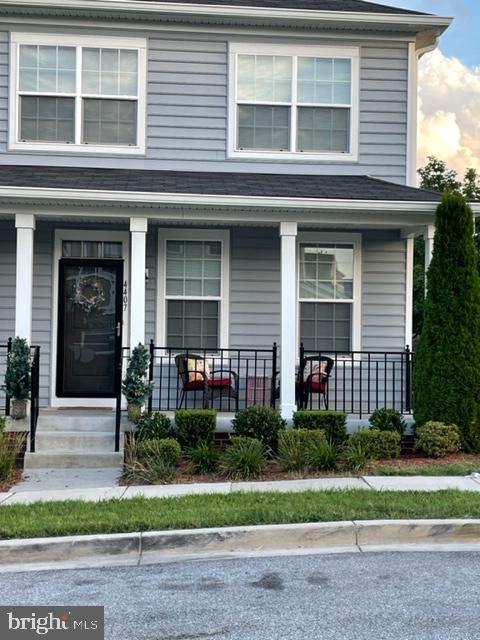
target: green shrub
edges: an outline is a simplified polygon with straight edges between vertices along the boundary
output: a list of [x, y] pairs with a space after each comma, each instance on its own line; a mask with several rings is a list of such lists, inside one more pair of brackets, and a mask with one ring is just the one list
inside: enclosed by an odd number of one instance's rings
[[381, 431], [378, 429], [370, 429], [357, 432], [350, 437], [350, 444], [356, 444], [360, 443], [367, 453], [371, 460], [376, 460], [399, 457], [401, 452], [401, 435], [395, 431]]
[[332, 443], [324, 439], [324, 440], [314, 445], [310, 451], [309, 450], [308, 459], [309, 464], [315, 471], [324, 471], [333, 470], [337, 467], [338, 451]]
[[6, 420], [5, 416], [0, 416], [0, 434], [4, 432], [6, 428]]
[[139, 442], [137, 447], [138, 457], [138, 461], [143, 468], [146, 483], [163, 482], [167, 482], [173, 480], [176, 472], [176, 468], [182, 457], [181, 449], [179, 443], [175, 440], [171, 438], [166, 439], [148, 440], [143, 440]]
[[219, 449], [206, 442], [203, 442], [190, 450], [189, 455], [193, 472], [197, 474], [214, 473], [218, 470], [220, 461], [221, 453]]
[[358, 440], [354, 441], [350, 440], [343, 453], [343, 460], [347, 469], [351, 471], [358, 472], [363, 470], [371, 460], [370, 454], [364, 442]]
[[122, 392], [126, 399], [128, 404], [142, 406], [153, 391], [153, 384], [147, 380], [150, 357], [149, 351], [140, 342], [132, 351], [128, 361], [126, 373], [122, 383]]
[[320, 429], [324, 431], [327, 439], [330, 442], [336, 447], [342, 446], [345, 442], [347, 438], [347, 425], [346, 427], [347, 416], [345, 413], [336, 411], [326, 411], [302, 410], [294, 413], [293, 420], [295, 429], [308, 429], [313, 430]]
[[7, 397], [16, 400], [25, 400], [30, 398], [31, 382], [31, 363], [30, 348], [26, 340], [17, 336], [12, 343], [11, 349], [7, 357], [7, 364], [3, 388], [6, 392]]
[[175, 412], [176, 436], [183, 449], [186, 450], [193, 448], [202, 443], [212, 443], [216, 426], [216, 418], [217, 412], [212, 409], [182, 409]]
[[480, 281], [478, 267], [478, 255], [474, 231], [474, 216], [464, 197], [458, 193], [446, 192], [437, 210], [435, 220], [435, 237], [433, 254], [427, 278], [427, 296], [425, 301], [423, 326], [415, 358], [414, 381], [414, 417], [417, 424], [421, 426], [431, 421], [458, 425], [464, 451], [476, 451], [480, 449], [479, 425], [480, 371]]
[[369, 420], [372, 428], [384, 431], [396, 432], [403, 436], [406, 426], [405, 421], [401, 413], [397, 410], [385, 408], [376, 409], [372, 414]]
[[263, 473], [266, 465], [266, 449], [260, 440], [243, 436], [232, 436], [230, 445], [222, 456], [221, 467], [229, 476], [235, 479], [248, 479], [257, 477]]
[[459, 451], [461, 444], [459, 429], [456, 425], [448, 425], [438, 422], [429, 421], [424, 426], [416, 428], [416, 433], [415, 450], [424, 453], [430, 457], [440, 458]]
[[325, 433], [321, 430], [316, 431], [306, 429], [290, 430], [281, 430], [278, 440], [278, 459], [283, 470], [288, 471], [303, 471], [309, 466], [311, 453], [314, 449], [322, 444], [326, 444]]
[[172, 434], [172, 430], [171, 421], [169, 417], [159, 412], [144, 413], [137, 424], [138, 441], [145, 440], [155, 440], [169, 438]]
[[286, 423], [275, 409], [265, 406], [251, 406], [239, 411], [232, 422], [234, 433], [238, 436], [247, 437], [257, 439], [270, 451], [276, 452], [278, 445], [278, 434], [280, 430], [285, 428]]
[[8, 482], [12, 480], [16, 463], [16, 459], [23, 449], [26, 437], [24, 433], [16, 432], [5, 432], [5, 421], [3, 420], [3, 425], [0, 429], [0, 482]]

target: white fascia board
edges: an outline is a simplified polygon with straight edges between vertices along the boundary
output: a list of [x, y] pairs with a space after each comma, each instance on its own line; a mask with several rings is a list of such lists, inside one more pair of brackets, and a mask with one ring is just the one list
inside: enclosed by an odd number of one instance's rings
[[[112, 191], [102, 190], [90, 190], [1, 186], [0, 191], [0, 198], [10, 198], [20, 200], [53, 200], [82, 202], [143, 204], [158, 205], [181, 205], [288, 209], [322, 209], [327, 210], [372, 211], [409, 212], [426, 213], [435, 212], [439, 202], [337, 199], [276, 197], [262, 196], [220, 195], [169, 193]], [[480, 214], [480, 203], [477, 210]]]
[[[362, 24], [383, 25], [390, 28], [399, 26], [416, 27], [420, 30], [435, 28], [446, 29], [451, 23], [454, 18], [431, 15], [399, 14], [359, 12], [322, 11], [290, 9], [279, 9], [255, 7], [223, 6], [203, 4], [168, 3], [121, 0], [98, 0], [94, 2], [86, 0], [68, 0], [68, 10], [116, 11], [157, 15], [168, 14], [191, 16], [206, 16], [214, 18], [252, 18], [274, 20], [282, 19], [337, 23], [341, 22]], [[21, 7], [65, 10], [66, 6], [64, 0], [0, 0], [0, 6], [21, 8]]]

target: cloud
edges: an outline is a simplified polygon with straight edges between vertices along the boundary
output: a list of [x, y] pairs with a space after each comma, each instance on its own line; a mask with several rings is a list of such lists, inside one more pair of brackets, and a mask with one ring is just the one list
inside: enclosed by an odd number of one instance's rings
[[429, 155], [437, 156], [462, 175], [468, 167], [474, 167], [480, 171], [480, 67], [470, 69], [455, 57], [446, 57], [439, 49], [421, 59], [419, 70], [419, 145], [418, 162], [421, 167]]

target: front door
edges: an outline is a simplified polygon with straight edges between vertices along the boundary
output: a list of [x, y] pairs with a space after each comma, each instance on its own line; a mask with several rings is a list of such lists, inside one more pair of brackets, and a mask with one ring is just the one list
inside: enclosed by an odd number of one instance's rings
[[87, 398], [114, 398], [120, 382], [117, 375], [118, 367], [121, 357], [122, 335], [122, 298], [123, 262], [118, 260], [61, 259], [59, 265], [58, 342], [57, 353], [57, 380], [56, 391], [58, 397]]

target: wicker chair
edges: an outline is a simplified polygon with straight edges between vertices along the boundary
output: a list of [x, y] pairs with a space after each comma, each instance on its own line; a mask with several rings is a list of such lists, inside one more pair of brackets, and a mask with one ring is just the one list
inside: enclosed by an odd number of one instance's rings
[[300, 409], [307, 409], [311, 398], [312, 394], [319, 394], [323, 400], [326, 411], [328, 408], [328, 383], [334, 364], [332, 357], [314, 355], [314, 356], [305, 356], [300, 363], [296, 385], [297, 395], [297, 404]]
[[231, 370], [223, 369], [216, 369], [209, 371], [205, 364], [205, 356], [191, 353], [183, 353], [175, 356], [175, 362], [182, 385], [181, 390], [181, 396], [179, 406], [181, 408], [188, 392], [203, 392], [203, 408], [209, 408], [215, 398], [229, 397], [235, 399], [235, 410], [238, 411], [239, 401], [239, 377], [237, 373]]

